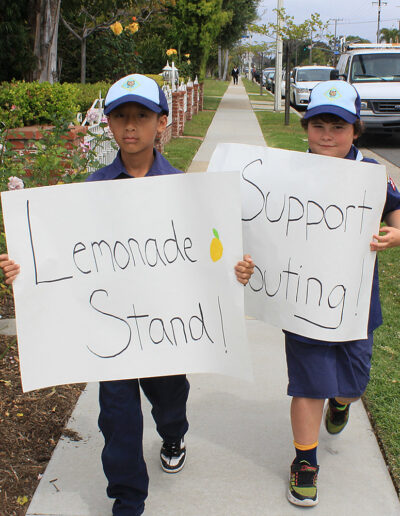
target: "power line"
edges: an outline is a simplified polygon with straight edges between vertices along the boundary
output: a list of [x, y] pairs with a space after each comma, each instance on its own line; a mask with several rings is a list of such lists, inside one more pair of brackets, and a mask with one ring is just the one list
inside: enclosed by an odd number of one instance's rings
[[[351, 24], [355, 25], [372, 23], [376, 23], [376, 20], [371, 20], [369, 21], [361, 21], [343, 22], [339, 23], [339, 25], [346, 25]], [[382, 22], [398, 21], [398, 18], [393, 18], [395, 19], [390, 19], [380, 20], [382, 24]]]

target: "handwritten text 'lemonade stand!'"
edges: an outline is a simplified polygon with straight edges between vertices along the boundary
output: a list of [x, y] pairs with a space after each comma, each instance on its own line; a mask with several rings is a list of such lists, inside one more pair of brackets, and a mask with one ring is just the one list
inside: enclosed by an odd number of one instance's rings
[[[243, 318], [243, 289], [234, 277], [234, 266], [242, 255], [239, 177], [232, 173], [229, 178], [209, 181], [206, 174], [199, 177], [180, 176], [130, 181], [117, 181], [32, 189], [3, 195], [9, 253], [21, 264], [21, 276], [15, 284], [15, 293], [22, 376], [25, 390], [59, 383], [212, 371], [248, 376], [248, 361], [243, 344], [246, 340]], [[229, 210], [219, 202], [223, 197], [229, 199]]]

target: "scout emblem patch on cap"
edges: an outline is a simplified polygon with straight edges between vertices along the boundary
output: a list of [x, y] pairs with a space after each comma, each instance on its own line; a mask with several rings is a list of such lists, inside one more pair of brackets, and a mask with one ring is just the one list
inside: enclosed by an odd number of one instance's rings
[[331, 101], [339, 99], [341, 96], [340, 92], [335, 88], [330, 88], [325, 94], [326, 97]]
[[121, 84], [121, 87], [131, 91], [138, 87], [139, 86], [138, 81], [130, 77], [130, 78], [126, 80], [126, 82]]

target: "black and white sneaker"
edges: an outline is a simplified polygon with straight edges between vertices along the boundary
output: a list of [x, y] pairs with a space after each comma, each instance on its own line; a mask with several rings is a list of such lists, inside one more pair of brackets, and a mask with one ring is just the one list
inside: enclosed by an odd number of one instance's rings
[[183, 438], [181, 440], [176, 442], [170, 443], [163, 441], [160, 453], [161, 467], [165, 472], [170, 473], [175, 473], [180, 471], [184, 466], [186, 458], [186, 449], [185, 444]]

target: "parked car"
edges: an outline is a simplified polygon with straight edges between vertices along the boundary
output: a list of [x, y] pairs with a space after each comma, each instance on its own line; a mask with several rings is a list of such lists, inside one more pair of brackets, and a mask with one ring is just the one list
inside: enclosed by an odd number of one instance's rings
[[326, 66], [317, 66], [301, 66], [293, 68], [290, 89], [290, 103], [296, 108], [303, 106], [307, 106], [309, 102], [310, 93], [314, 86], [320, 82], [329, 80], [331, 71], [335, 68]]
[[271, 91], [272, 90], [272, 86], [273, 80], [275, 73], [275, 69], [271, 69], [270, 71], [266, 72], [265, 77], [266, 84], [265, 85], [267, 90]]
[[[284, 98], [285, 98], [285, 94], [286, 76], [286, 71], [284, 70], [282, 71], [281, 88], [281, 97]], [[275, 74], [272, 83], [271, 91], [274, 95], [275, 94]]]
[[265, 68], [263, 71], [263, 86], [267, 87], [267, 78], [270, 73], [274, 73], [275, 69], [273, 68]]
[[344, 50], [339, 59], [336, 74], [353, 84], [361, 97], [361, 119], [364, 123], [366, 131], [372, 133], [391, 133], [400, 131], [400, 47], [396, 44], [350, 44]]

